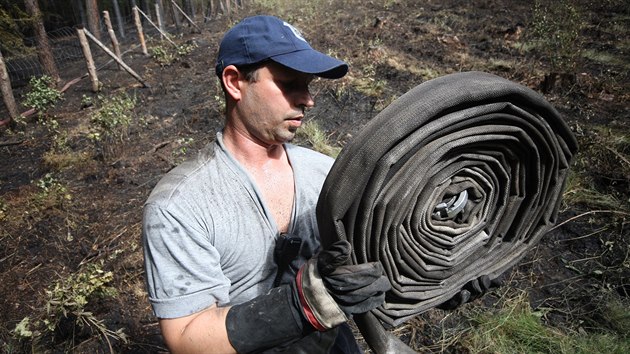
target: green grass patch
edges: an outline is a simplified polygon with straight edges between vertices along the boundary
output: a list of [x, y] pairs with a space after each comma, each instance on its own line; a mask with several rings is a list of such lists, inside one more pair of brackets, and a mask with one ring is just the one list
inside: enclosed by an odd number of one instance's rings
[[627, 188], [630, 178], [630, 137], [626, 128], [614, 126], [592, 126], [584, 127], [577, 125], [576, 130], [576, 135], [580, 149], [574, 161], [564, 194], [564, 202], [569, 206], [580, 204], [594, 209], [599, 208], [625, 211], [630, 205], [630, 195]]
[[[479, 312], [472, 314], [469, 318], [474, 325], [470, 332], [463, 338], [464, 345], [473, 353], [569, 353], [630, 353], [630, 340], [627, 331], [603, 331], [596, 333], [589, 333], [580, 328], [575, 330], [553, 328], [543, 323], [544, 311], [537, 311], [532, 309], [524, 292], [507, 301], [496, 311]], [[628, 307], [622, 306], [616, 313], [617, 322], [627, 323], [629, 314]]]
[[311, 120], [308, 121], [299, 129], [297, 134], [298, 142], [304, 142], [309, 145], [315, 150], [326, 155], [336, 158], [342, 148], [338, 147], [332, 146], [326, 134], [319, 126], [317, 122]]
[[630, 64], [627, 59], [623, 57], [623, 53], [619, 52], [619, 56], [609, 52], [604, 52], [592, 49], [587, 49], [582, 52], [582, 57], [595, 62], [605, 65], [609, 65], [618, 66], [622, 67], [626, 69], [630, 69]]

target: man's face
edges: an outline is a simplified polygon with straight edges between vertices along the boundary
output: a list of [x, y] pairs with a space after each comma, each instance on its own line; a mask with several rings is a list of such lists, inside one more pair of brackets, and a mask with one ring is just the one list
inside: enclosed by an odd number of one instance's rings
[[271, 62], [258, 69], [256, 80], [249, 82], [244, 76], [241, 80], [241, 99], [237, 105], [237, 120], [245, 131], [240, 131], [256, 142], [267, 146], [281, 144], [292, 140], [303, 121], [305, 108], [314, 106], [314, 102], [309, 92], [308, 85], [314, 79], [312, 75], [298, 72], [275, 63]]

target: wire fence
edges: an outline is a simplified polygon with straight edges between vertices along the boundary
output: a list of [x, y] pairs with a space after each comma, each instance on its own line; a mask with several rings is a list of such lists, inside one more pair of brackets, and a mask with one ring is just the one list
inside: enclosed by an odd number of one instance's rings
[[[191, 31], [201, 31], [208, 20], [212, 21], [224, 15], [230, 16], [244, 7], [244, 0], [209, 0], [209, 6], [203, 7], [198, 11], [192, 8], [187, 11], [179, 7], [175, 0], [170, 0], [169, 13], [164, 16], [165, 8], [158, 8], [159, 4], [165, 3], [169, 0], [161, 0], [155, 3], [155, 7], [137, 11], [143, 15], [139, 18], [143, 35], [139, 35], [134, 11], [129, 15], [114, 18], [111, 25], [116, 37], [112, 44], [104, 19], [105, 15], [101, 12], [100, 27], [97, 31], [80, 31], [78, 27], [63, 27], [47, 33], [48, 39], [57, 69], [63, 81], [68, 80], [61, 90], [63, 91], [89, 74], [93, 86], [93, 90], [97, 90], [98, 80], [96, 72], [109, 66], [123, 68], [138, 80], [145, 84], [133, 69], [124, 63], [126, 53], [141, 49], [144, 54], [148, 54], [146, 44], [154, 40], [162, 40], [163, 35], [171, 36]], [[16, 114], [33, 114], [33, 108], [23, 113], [17, 112], [15, 93], [23, 92], [31, 77], [41, 77], [45, 72], [37, 54], [37, 44], [35, 38], [25, 38], [24, 43], [27, 48], [32, 48], [30, 53], [12, 57], [4, 57], [2, 61], [7, 71], [9, 82], [3, 80], [2, 91], [3, 98], [0, 102], [0, 126], [7, 125]], [[85, 58], [81, 41], [86, 39], [84, 35], [88, 35], [93, 40], [84, 45], [90, 46], [91, 58]], [[109, 50], [110, 45], [115, 48], [116, 54]], [[157, 19], [157, 10], [160, 14], [161, 24]], [[204, 0], [199, 3], [208, 5], [208, 1]], [[5, 119], [5, 112], [9, 114], [9, 118]], [[79, 39], [79, 31], [83, 39]]]
[[[57, 69], [61, 72], [74, 65], [81, 65], [84, 58], [76, 28], [64, 27], [47, 33]], [[44, 75], [44, 71], [36, 53], [12, 58], [5, 58], [5, 65], [13, 87], [25, 85], [31, 77]], [[117, 24], [112, 24], [121, 48], [134, 46], [138, 44], [138, 34], [132, 16], [123, 17], [123, 34]], [[91, 47], [97, 67], [111, 61], [103, 52], [94, 48], [91, 43]], [[144, 35], [150, 37], [159, 36], [159, 31], [142, 18]], [[100, 35], [103, 43], [109, 43], [109, 36], [102, 20], [101, 24]], [[183, 29], [170, 24], [163, 29], [166, 33], [173, 34]], [[24, 39], [24, 44], [28, 47], [36, 48], [35, 37]], [[182, 22], [182, 26], [186, 26], [186, 22]], [[200, 20], [206, 20], [205, 15]]]
[[[57, 67], [62, 70], [83, 57], [81, 47], [75, 29], [70, 27], [64, 27], [48, 33], [49, 41]], [[36, 54], [30, 54], [32, 55], [6, 59], [5, 63], [11, 82], [15, 84], [29, 79], [30, 77], [42, 75], [43, 72], [42, 67]], [[35, 47], [35, 38], [26, 38], [24, 42], [27, 47]]]

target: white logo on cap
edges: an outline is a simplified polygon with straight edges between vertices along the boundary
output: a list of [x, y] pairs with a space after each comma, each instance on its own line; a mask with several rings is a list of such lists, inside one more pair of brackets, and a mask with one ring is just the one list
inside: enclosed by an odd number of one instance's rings
[[298, 30], [290, 24], [286, 22], [283, 22], [283, 24], [289, 28], [297, 38], [305, 42], [307, 41], [304, 39], [299, 31], [300, 30]]

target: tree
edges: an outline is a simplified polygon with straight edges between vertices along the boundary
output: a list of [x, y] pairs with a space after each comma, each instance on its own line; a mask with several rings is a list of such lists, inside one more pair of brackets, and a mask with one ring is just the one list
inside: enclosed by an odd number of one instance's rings
[[2, 50], [4, 56], [8, 57], [19, 54], [25, 50], [22, 31], [19, 24], [23, 23], [23, 19], [28, 18], [28, 15], [21, 9], [15, 5], [11, 7], [7, 6], [5, 7], [0, 6], [0, 50]]
[[4, 62], [3, 57], [0, 51], [0, 88], [2, 92], [3, 100], [7, 109], [9, 114], [9, 118], [4, 120], [0, 119], [0, 126], [8, 123], [19, 115], [14, 97], [12, 90], [11, 83]]
[[100, 41], [101, 39], [100, 29], [99, 14], [97, 0], [86, 0], [86, 8], [88, 27], [90, 32]]
[[52, 78], [57, 83], [61, 80], [58, 71], [43, 22], [42, 17], [37, 0], [25, 0], [25, 6], [27, 11], [31, 17], [32, 26], [35, 34], [38, 51], [37, 52], [39, 60], [44, 69], [44, 72]]

